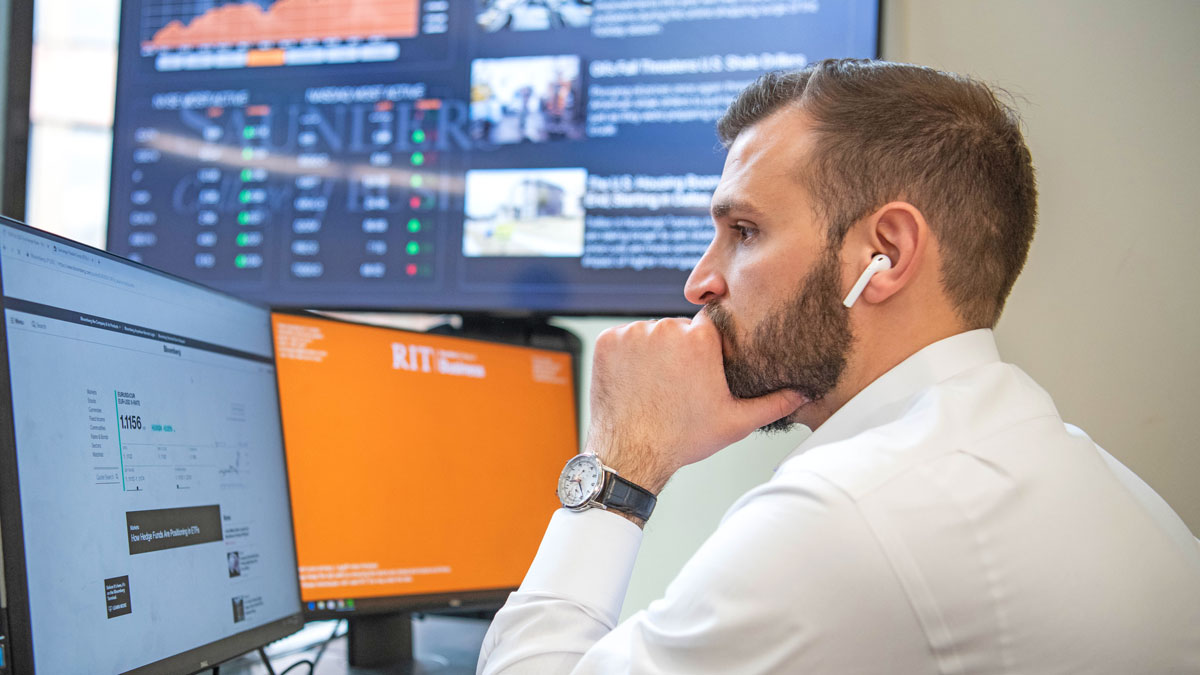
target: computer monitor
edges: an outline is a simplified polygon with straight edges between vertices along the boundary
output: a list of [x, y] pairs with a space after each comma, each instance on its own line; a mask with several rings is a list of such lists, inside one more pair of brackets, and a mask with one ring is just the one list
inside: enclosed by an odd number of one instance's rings
[[4, 564], [0, 652], [16, 673], [185, 673], [205, 669], [292, 632], [303, 624], [268, 310], [6, 219], [0, 219], [0, 284], [3, 312], [0, 349], [0, 516]]
[[274, 306], [468, 313], [689, 315], [695, 312], [682, 296], [683, 282], [713, 236], [707, 206], [724, 164], [714, 125], [737, 92], [767, 70], [796, 68], [823, 58], [877, 56], [880, 0], [707, 0], [703, 2], [564, 0], [196, 0], [123, 0], [121, 12], [108, 241], [110, 250]]
[[[275, 312], [273, 322], [303, 600], [310, 618], [350, 617], [352, 657], [361, 666], [390, 659], [354, 653], [358, 645], [370, 649], [355, 632], [376, 617], [399, 612], [499, 607], [526, 573], [552, 513], [559, 505], [553, 489], [562, 465], [579, 450], [572, 354], [567, 352], [358, 324], [307, 314]], [[404, 636], [383, 636], [384, 640], [403, 648]]]

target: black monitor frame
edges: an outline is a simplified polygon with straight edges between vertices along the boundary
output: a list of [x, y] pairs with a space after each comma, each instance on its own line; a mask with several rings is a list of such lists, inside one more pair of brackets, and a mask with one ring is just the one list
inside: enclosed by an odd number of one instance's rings
[[6, 35], [0, 36], [0, 45], [6, 46], [3, 64], [5, 69], [3, 93], [4, 98], [2, 155], [0, 173], [0, 206], [5, 214], [20, 219], [25, 217], [27, 192], [26, 174], [30, 132], [30, 99], [34, 12], [33, 2], [9, 2], [4, 5], [8, 10]]
[[[0, 614], [0, 629], [7, 628], [7, 635], [0, 631], [14, 673], [34, 673], [33, 651], [24, 538], [17, 459], [7, 339], [7, 330], [0, 330], [0, 549], [3, 553], [3, 577], [0, 581], [3, 602]], [[293, 633], [303, 627], [303, 613], [299, 611], [291, 615], [128, 671], [138, 675], [168, 675], [200, 672]], [[246, 301], [199, 284], [125, 259], [119, 256], [33, 228], [0, 215], [0, 226], [8, 226], [23, 232], [48, 239], [58, 245], [74, 248], [147, 271], [180, 282], [265, 309], [264, 305]], [[0, 281], [0, 319], [5, 308], [2, 281]], [[286, 495], [289, 520], [292, 512], [290, 492]], [[291, 534], [293, 556], [295, 552], [294, 530]], [[296, 596], [300, 596], [298, 574]]]

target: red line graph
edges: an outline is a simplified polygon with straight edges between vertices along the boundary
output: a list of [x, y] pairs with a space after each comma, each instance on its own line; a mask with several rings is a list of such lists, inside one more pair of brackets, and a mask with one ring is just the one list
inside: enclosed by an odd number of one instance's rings
[[252, 2], [224, 5], [210, 10], [186, 23], [175, 19], [156, 32], [144, 47], [163, 49], [244, 43], [274, 43], [292, 41], [383, 37], [390, 38], [408, 38], [418, 34], [419, 0], [279, 0], [266, 10]]

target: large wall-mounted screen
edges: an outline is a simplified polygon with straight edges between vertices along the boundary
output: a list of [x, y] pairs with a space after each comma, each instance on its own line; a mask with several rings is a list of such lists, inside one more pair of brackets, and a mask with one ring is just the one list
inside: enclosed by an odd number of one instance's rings
[[712, 127], [735, 93], [765, 70], [795, 68], [825, 57], [877, 55], [879, 0], [482, 0], [125, 0], [122, 12], [108, 248], [116, 252], [248, 297], [284, 306], [338, 308], [597, 314], [686, 313], [682, 283], [712, 237], [707, 207], [724, 159]]

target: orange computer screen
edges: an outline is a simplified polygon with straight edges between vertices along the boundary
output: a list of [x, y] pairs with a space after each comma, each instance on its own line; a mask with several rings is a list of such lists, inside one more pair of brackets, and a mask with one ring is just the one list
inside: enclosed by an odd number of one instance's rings
[[504, 588], [518, 585], [531, 562], [551, 514], [559, 504], [554, 492], [558, 472], [578, 448], [571, 360], [565, 353], [374, 327], [278, 312], [273, 315], [278, 373], [303, 598], [306, 602], [347, 598], [368, 598]]

